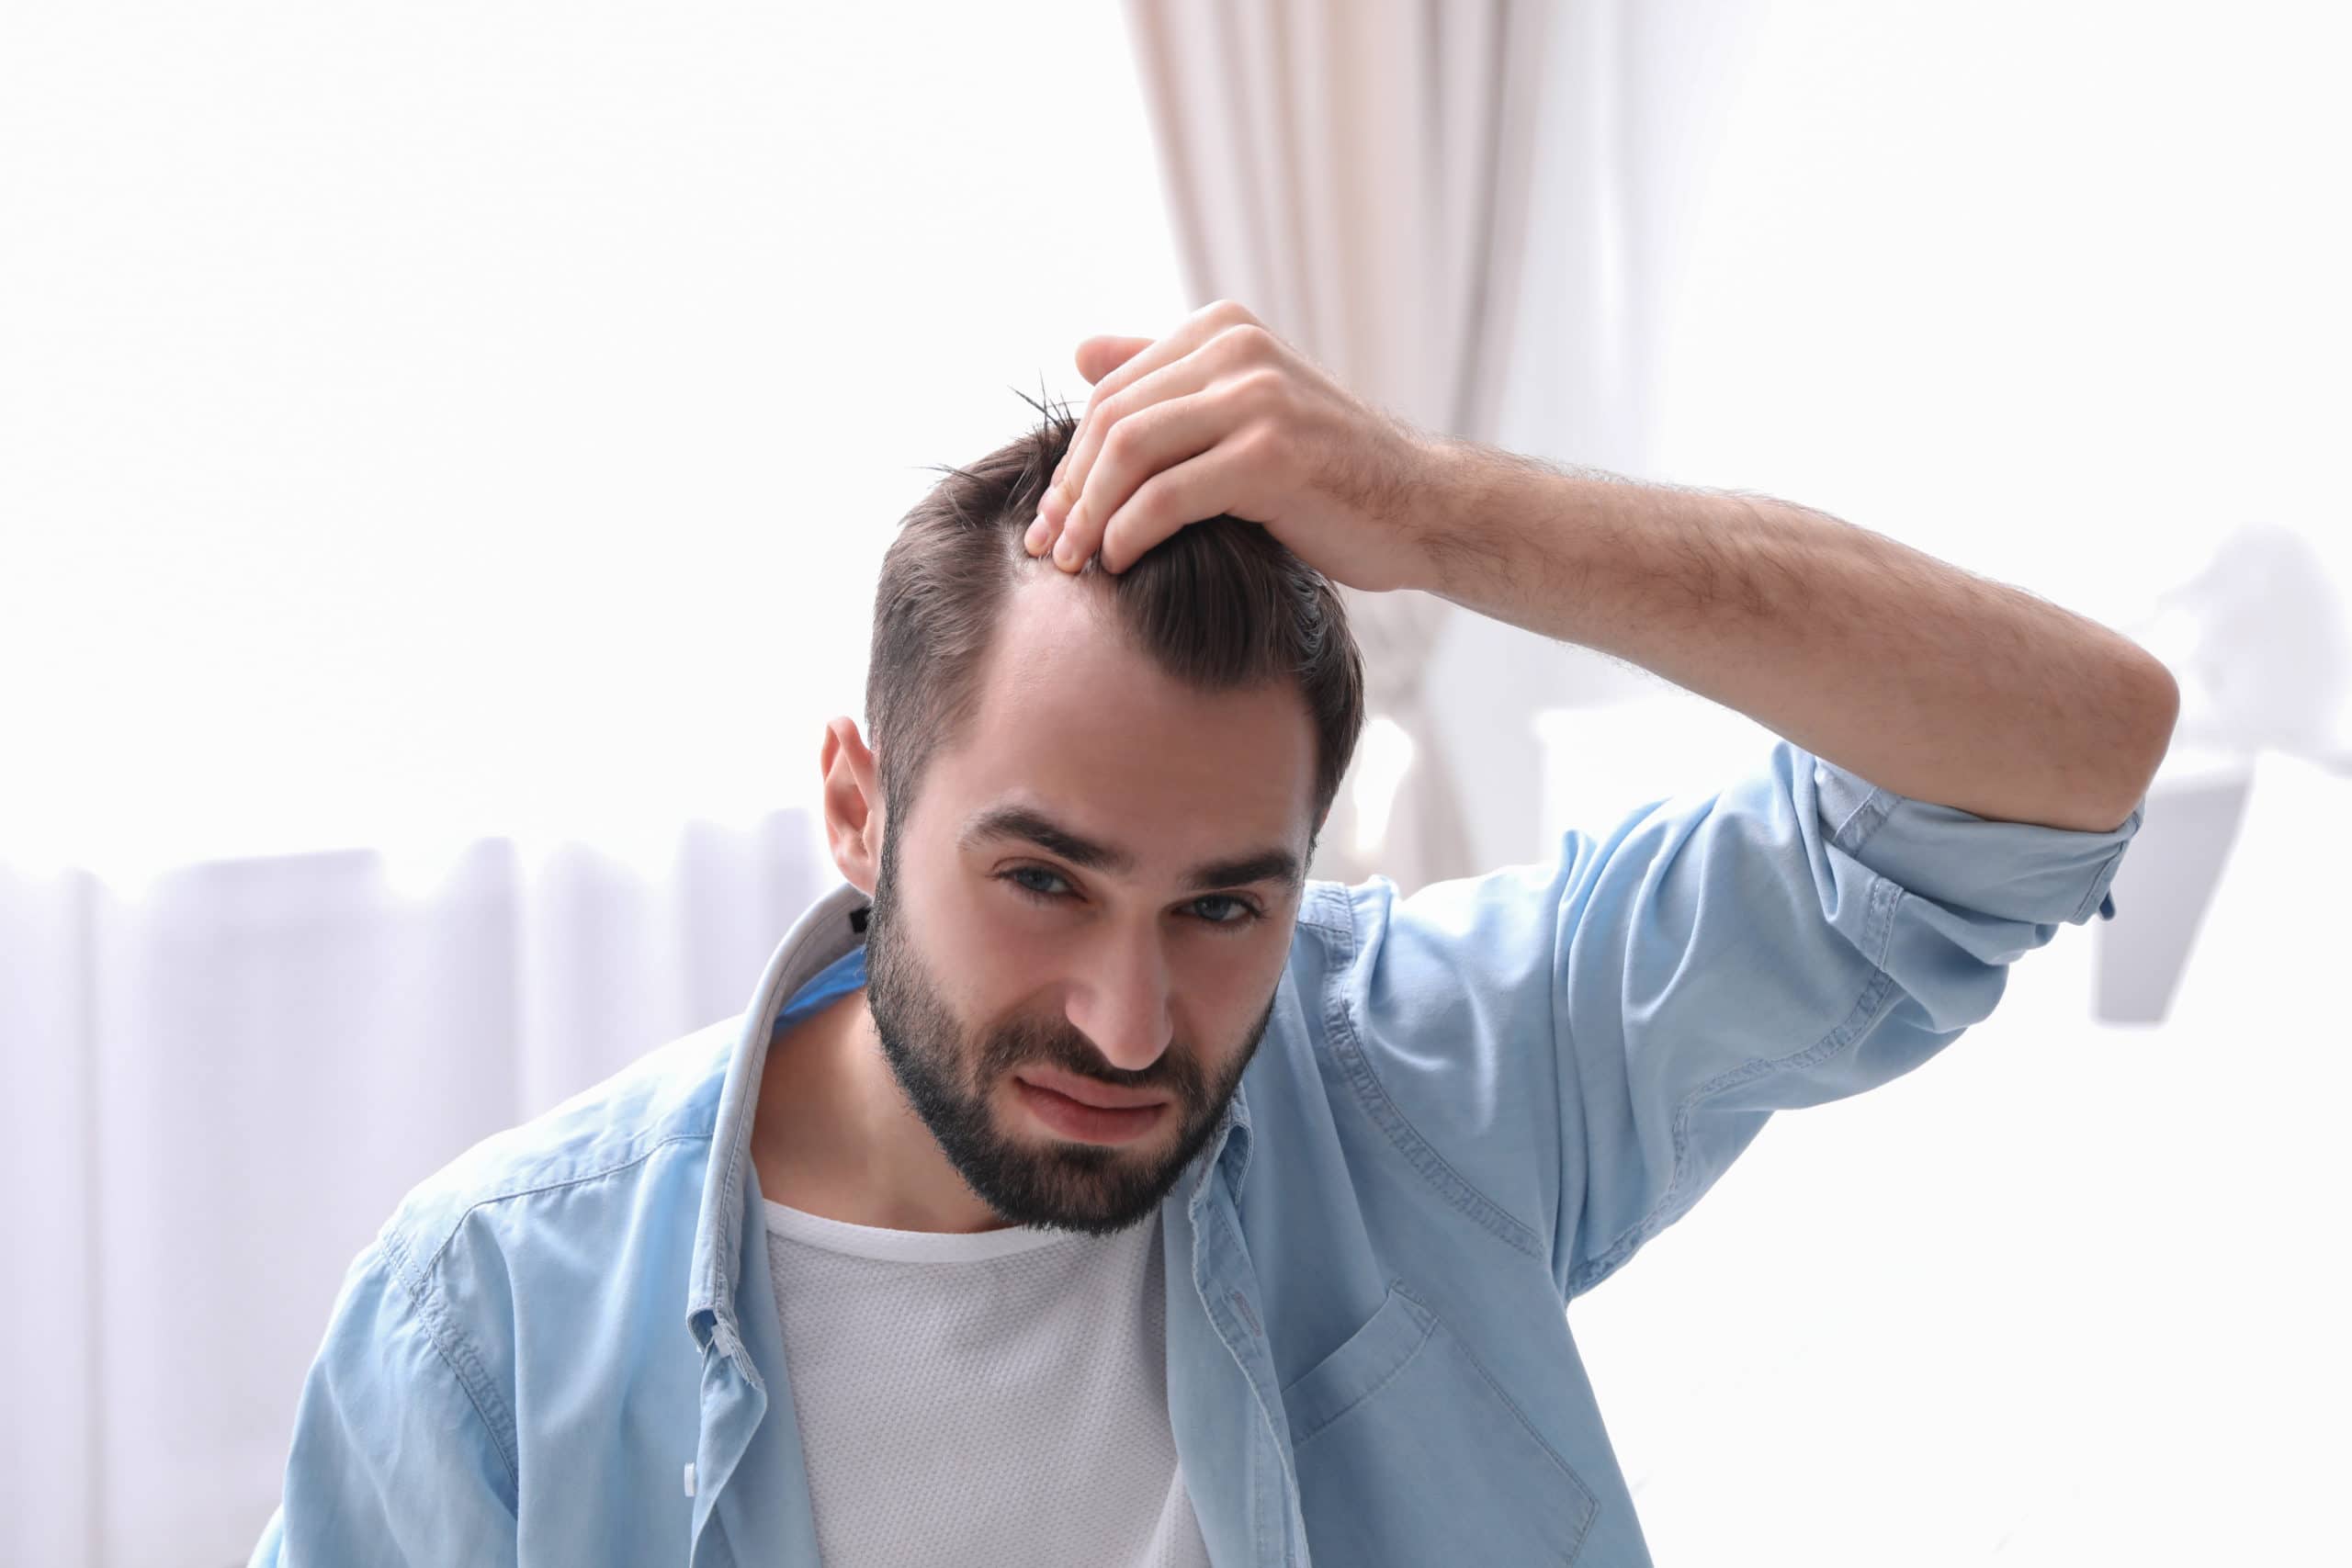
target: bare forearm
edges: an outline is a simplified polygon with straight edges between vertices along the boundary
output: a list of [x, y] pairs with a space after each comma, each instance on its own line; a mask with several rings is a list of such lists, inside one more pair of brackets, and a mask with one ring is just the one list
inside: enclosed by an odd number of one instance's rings
[[1747, 716], [1807, 750], [1896, 793], [1996, 818], [2101, 832], [2120, 824], [2143, 795], [2170, 738], [2178, 695], [2167, 671], [2129, 639], [2072, 613], [1815, 511], [1768, 498], [1645, 484], [1549, 466], [1464, 442], [1442, 442], [1434, 454], [1439, 483], [1426, 541], [1427, 591], [1500, 620], [1626, 660]]

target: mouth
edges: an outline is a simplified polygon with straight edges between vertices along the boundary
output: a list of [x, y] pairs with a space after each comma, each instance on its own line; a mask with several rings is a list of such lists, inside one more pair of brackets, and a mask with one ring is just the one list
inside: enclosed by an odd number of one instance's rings
[[1115, 1089], [1053, 1070], [1039, 1068], [1016, 1075], [1021, 1081], [1091, 1109], [1119, 1111], [1148, 1109], [1167, 1103], [1168, 1096], [1148, 1091]]
[[1069, 1097], [1021, 1077], [1015, 1077], [1016, 1091], [1032, 1115], [1054, 1133], [1072, 1141], [1107, 1145], [1131, 1142], [1153, 1129], [1166, 1113], [1169, 1102], [1163, 1100], [1132, 1108], [1103, 1109]]

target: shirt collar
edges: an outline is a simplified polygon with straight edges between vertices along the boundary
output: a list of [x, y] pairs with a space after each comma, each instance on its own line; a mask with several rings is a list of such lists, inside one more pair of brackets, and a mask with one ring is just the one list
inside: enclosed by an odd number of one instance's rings
[[[778, 1017], [807, 981], [864, 942], [870, 897], [845, 880], [820, 897], [790, 927], [767, 964], [741, 1021], [720, 1093], [692, 1254], [686, 1316], [699, 1348], [717, 1337], [729, 1355], [736, 1355], [742, 1341], [735, 1292], [752, 1181], [751, 1145], [765, 1057]], [[1196, 1215], [1213, 1169], [1226, 1166], [1228, 1187], [1238, 1190], [1248, 1162], [1252, 1134], [1245, 1093], [1238, 1087], [1216, 1129], [1170, 1192], [1168, 1202], [1182, 1201]]]

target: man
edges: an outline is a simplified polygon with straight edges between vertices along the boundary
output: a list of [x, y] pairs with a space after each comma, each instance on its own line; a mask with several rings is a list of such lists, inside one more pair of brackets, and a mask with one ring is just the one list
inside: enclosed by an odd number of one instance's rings
[[[1408, 429], [1357, 399], [1224, 301], [1158, 341], [1093, 338], [1079, 349], [1090, 405], [944, 480], [893, 544], [877, 594], [865, 739], [842, 717], [822, 738], [823, 815], [842, 883], [786, 934], [744, 1012], [474, 1150], [415, 1190], [351, 1269], [301, 1400], [284, 1495], [256, 1563], [832, 1564], [1634, 1564], [1648, 1558], [1563, 1311], [1695, 1202], [1777, 1111], [1849, 1095], [1914, 1069], [1995, 1007], [2010, 961], [2101, 909], [2177, 710], [2167, 673], [2128, 640], [1802, 508], [1564, 471]], [[1303, 874], [1363, 721], [1361, 671], [1331, 585], [1413, 588], [1644, 664], [1788, 738], [1719, 796], [1657, 805], [1538, 863], [1398, 895], [1385, 878], [1349, 887]]]

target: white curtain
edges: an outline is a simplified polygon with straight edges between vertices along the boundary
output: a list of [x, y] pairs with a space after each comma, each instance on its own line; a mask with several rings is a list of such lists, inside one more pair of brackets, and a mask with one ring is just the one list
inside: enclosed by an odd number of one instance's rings
[[[1426, 430], [1494, 440], [1520, 290], [1548, 6], [1535, 0], [1293, 0], [1198, 5], [1178, 0], [1128, 0], [1130, 28], [1192, 305], [1232, 297], [1355, 391]], [[1424, 675], [1454, 607], [1425, 594], [1344, 592], [1365, 658], [1373, 730], [1326, 828], [1316, 873], [1353, 881], [1378, 871], [1406, 888], [1475, 871], [1456, 786], [1444, 767]], [[1361, 831], [1366, 813], [1385, 831]]]
[[277, 1498], [296, 1390], [317, 1347], [343, 1269], [408, 1187], [481, 1137], [538, 1113], [662, 1042], [739, 1010], [780, 931], [836, 877], [810, 815], [794, 808], [749, 826], [691, 825], [650, 864], [571, 843], [545, 852], [481, 840], [437, 872], [413, 873], [370, 852], [300, 855], [191, 867], [124, 890], [84, 870], [37, 877], [0, 871], [0, 1251], [10, 1269], [0, 1312], [0, 1562], [16, 1564], [241, 1562]]

